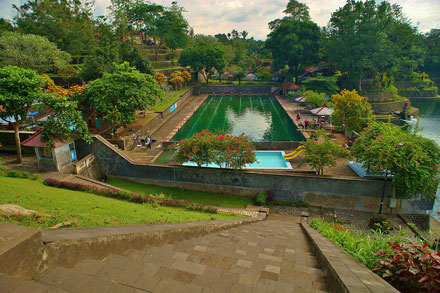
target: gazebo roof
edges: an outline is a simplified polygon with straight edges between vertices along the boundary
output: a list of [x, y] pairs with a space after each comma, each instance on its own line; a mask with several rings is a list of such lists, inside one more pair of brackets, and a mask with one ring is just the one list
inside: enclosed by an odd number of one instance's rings
[[[47, 147], [47, 142], [42, 142], [41, 139], [41, 132], [43, 131], [38, 131], [37, 133], [25, 140], [21, 143], [23, 146], [34, 147], [40, 147], [42, 148]], [[61, 141], [55, 140], [53, 139], [54, 144], [53, 147], [54, 148], [64, 145], [72, 141], [72, 139], [63, 142]]]
[[288, 81], [284, 83], [280, 86], [284, 89], [287, 90], [295, 90], [295, 91], [300, 89], [300, 87], [296, 84], [291, 81]]

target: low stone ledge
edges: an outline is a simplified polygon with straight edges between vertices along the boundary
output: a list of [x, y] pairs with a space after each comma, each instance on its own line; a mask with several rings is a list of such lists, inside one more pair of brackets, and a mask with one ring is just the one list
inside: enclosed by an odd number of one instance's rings
[[330, 240], [323, 236], [317, 231], [312, 228], [308, 223], [302, 221], [301, 226], [307, 237], [310, 243], [322, 270], [326, 273], [327, 279], [327, 283], [331, 292], [400, 292], [393, 287], [354, 258], [343, 250]]
[[0, 273], [22, 277], [26, 279], [30, 279], [35, 274], [39, 272], [42, 268], [43, 249], [41, 232], [36, 229], [0, 222]]
[[196, 237], [221, 230], [230, 228], [263, 220], [266, 218], [266, 214], [257, 217], [239, 220], [235, 220], [200, 222], [171, 224], [155, 225], [138, 225], [114, 227], [97, 227], [69, 228], [58, 230], [42, 230], [43, 241], [46, 245], [47, 262], [47, 266], [56, 265], [67, 267], [72, 267], [80, 261], [86, 258], [97, 259], [101, 259], [111, 253], [118, 254], [122, 254], [129, 249], [142, 249], [148, 244], [154, 244], [171, 243], [192, 237]]

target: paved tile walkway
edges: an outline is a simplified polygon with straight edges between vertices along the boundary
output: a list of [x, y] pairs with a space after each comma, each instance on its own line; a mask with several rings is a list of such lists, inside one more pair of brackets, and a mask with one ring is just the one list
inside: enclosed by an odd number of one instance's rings
[[39, 288], [50, 288], [75, 292], [241, 292], [321, 292], [327, 289], [324, 276], [299, 225], [297, 217], [290, 217], [291, 221], [275, 218], [214, 233], [174, 243], [157, 246], [149, 246], [143, 250], [128, 250], [125, 255], [109, 255], [103, 260], [84, 260], [71, 269], [53, 266], [33, 281], [22, 283], [27, 288], [33, 284]]

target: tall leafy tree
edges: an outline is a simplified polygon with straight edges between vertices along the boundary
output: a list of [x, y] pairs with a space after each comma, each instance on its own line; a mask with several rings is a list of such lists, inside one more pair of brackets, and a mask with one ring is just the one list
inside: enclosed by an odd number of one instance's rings
[[146, 107], [153, 105], [162, 94], [161, 90], [151, 75], [141, 73], [133, 68], [127, 63], [115, 66], [113, 73], [104, 73], [103, 77], [91, 82], [86, 91], [85, 96], [89, 103], [95, 111], [102, 114], [103, 116], [111, 118], [109, 122], [114, 122], [114, 117], [119, 117], [118, 120], [125, 124], [131, 123], [135, 118], [135, 110], [145, 110]]
[[18, 30], [23, 33], [34, 34], [47, 37], [50, 41], [56, 44], [58, 48], [69, 53], [76, 58], [78, 63], [81, 54], [85, 53], [94, 41], [95, 22], [93, 19], [93, 9], [94, 1], [62, 0], [31, 0], [19, 7], [14, 7], [18, 10], [15, 20]]
[[1, 34], [6, 31], [13, 31], [14, 28], [13, 27], [11, 23], [7, 20], [3, 18], [0, 18], [0, 34]]
[[375, 0], [360, 1], [348, 0], [346, 4], [333, 13], [327, 29], [328, 39], [326, 48], [329, 58], [330, 63], [335, 64], [340, 71], [346, 73], [346, 77], [350, 82], [352, 87], [362, 90], [362, 82], [368, 76], [376, 76], [377, 74], [386, 72], [391, 73], [394, 69], [395, 65], [394, 60], [393, 43], [389, 37], [392, 24], [399, 20], [398, 6], [392, 6], [386, 1], [377, 4]]
[[16, 66], [7, 66], [0, 69], [0, 105], [2, 105], [5, 111], [0, 112], [0, 117], [12, 123], [14, 128], [18, 162], [22, 163], [21, 147], [20, 143], [19, 130], [26, 120], [31, 107], [34, 102], [42, 99], [44, 95], [41, 86], [45, 81], [43, 77], [37, 74], [34, 70], [21, 68]]
[[45, 37], [35, 35], [12, 32], [6, 32], [0, 36], [0, 66], [12, 65], [35, 70], [41, 73], [49, 71], [55, 71], [66, 66], [71, 59], [70, 55], [67, 53], [58, 49], [55, 44], [51, 42]]
[[440, 29], [433, 29], [425, 36], [424, 43], [426, 47], [427, 53], [426, 60], [424, 64], [424, 70], [429, 73], [436, 76], [438, 78], [440, 78]]
[[209, 79], [215, 69], [220, 72], [221, 72], [226, 65], [225, 52], [221, 48], [217, 46], [213, 46], [208, 43], [199, 43], [198, 45], [187, 48], [182, 51], [180, 55], [179, 62], [182, 66], [190, 66], [193, 70], [202, 74], [207, 83], [209, 83]]
[[273, 65], [275, 70], [283, 69], [287, 64], [290, 70], [290, 74], [297, 76], [304, 71], [305, 67], [318, 62], [319, 60], [319, 42], [321, 32], [317, 24], [309, 21], [291, 20], [285, 20], [276, 29], [269, 34], [266, 43], [266, 47], [272, 52], [273, 60]]
[[277, 19], [273, 21], [272, 21], [268, 24], [271, 31], [276, 29], [282, 22], [290, 20], [309, 21], [311, 21], [309, 10], [309, 7], [305, 4], [295, 0], [289, 0], [289, 1], [285, 10], [283, 12], [288, 15], [282, 19]]

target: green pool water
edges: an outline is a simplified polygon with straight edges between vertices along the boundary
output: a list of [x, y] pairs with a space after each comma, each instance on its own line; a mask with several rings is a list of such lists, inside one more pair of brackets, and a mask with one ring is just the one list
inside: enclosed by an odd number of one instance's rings
[[172, 140], [176, 141], [188, 137], [205, 129], [212, 131], [227, 130], [233, 135], [240, 135], [244, 133], [255, 141], [300, 141], [305, 140], [303, 135], [297, 128], [285, 111], [273, 96], [257, 95], [212, 95], [207, 98], [175, 135]]

